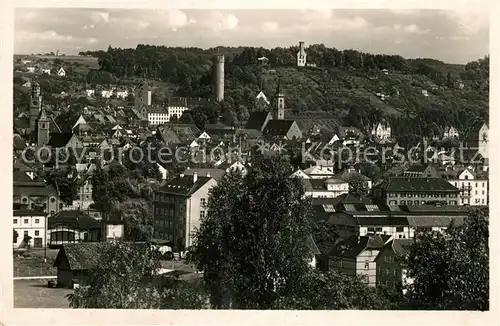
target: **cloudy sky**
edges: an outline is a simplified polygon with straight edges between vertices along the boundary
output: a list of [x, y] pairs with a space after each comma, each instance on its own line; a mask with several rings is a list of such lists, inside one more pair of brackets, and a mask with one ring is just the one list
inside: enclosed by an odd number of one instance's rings
[[429, 57], [452, 63], [464, 63], [482, 57], [489, 52], [489, 14], [487, 10], [476, 9], [454, 10], [391, 10], [387, 9], [299, 10], [211, 10], [147, 9], [17, 8], [15, 12], [14, 52], [20, 54], [55, 52], [58, 48], [61, 53], [73, 54], [83, 50], [105, 49], [110, 45], [114, 47], [134, 47], [138, 44], [151, 44], [173, 46], [195, 46], [205, 48], [220, 45], [236, 46], [245, 45], [271, 47], [292, 45], [303, 39], [307, 44], [321, 43], [340, 49], [355, 49], [372, 53], [398, 54], [407, 57]]

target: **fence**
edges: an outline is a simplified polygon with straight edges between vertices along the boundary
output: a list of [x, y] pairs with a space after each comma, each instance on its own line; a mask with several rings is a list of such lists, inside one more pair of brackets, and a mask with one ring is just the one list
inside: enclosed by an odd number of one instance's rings
[[23, 268], [15, 267], [14, 270], [13, 277], [29, 277], [50, 276], [56, 276], [57, 272], [56, 268], [49, 266], [46, 266], [42, 267], [21, 267]]

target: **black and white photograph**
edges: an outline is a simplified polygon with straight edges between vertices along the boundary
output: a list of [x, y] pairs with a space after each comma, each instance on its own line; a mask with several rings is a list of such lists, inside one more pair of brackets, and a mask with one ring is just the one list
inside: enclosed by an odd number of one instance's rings
[[222, 9], [18, 7], [13, 10], [12, 112], [13, 116], [12, 199], [13, 308], [203, 310], [319, 310], [490, 311], [490, 157], [496, 149], [490, 147], [490, 9], [488, 3], [446, 9], [333, 8], [299, 9]]

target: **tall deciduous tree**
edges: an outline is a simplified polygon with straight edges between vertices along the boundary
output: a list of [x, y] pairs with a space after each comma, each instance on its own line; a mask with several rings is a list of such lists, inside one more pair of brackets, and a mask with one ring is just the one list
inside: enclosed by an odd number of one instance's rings
[[487, 310], [489, 306], [489, 282], [488, 211], [484, 209], [471, 209], [468, 217], [463, 225], [452, 227], [442, 234], [438, 232], [428, 232], [417, 235], [415, 243], [410, 246], [406, 259], [408, 264], [408, 276], [415, 280], [409, 289], [418, 300], [424, 304], [434, 308], [448, 309]]
[[258, 159], [245, 177], [234, 173], [227, 175], [218, 186], [213, 189], [208, 204], [208, 214], [195, 235], [196, 240], [192, 252], [192, 259], [204, 273], [205, 280], [210, 289], [212, 307], [217, 308], [264, 309], [279, 308], [279, 298], [291, 296], [297, 291], [298, 278], [309, 270], [308, 260], [313, 256], [306, 239], [310, 236], [309, 221], [311, 214], [311, 206], [304, 194], [300, 180], [288, 177], [293, 170], [281, 157]]
[[88, 270], [88, 276], [84, 284], [67, 296], [70, 306], [74, 308], [139, 309], [197, 309], [204, 308], [207, 300], [207, 296], [202, 284], [198, 280], [190, 281], [182, 281], [174, 277], [158, 275], [158, 270], [161, 265], [159, 252], [146, 244], [133, 244], [121, 242], [100, 244], [95, 265]]

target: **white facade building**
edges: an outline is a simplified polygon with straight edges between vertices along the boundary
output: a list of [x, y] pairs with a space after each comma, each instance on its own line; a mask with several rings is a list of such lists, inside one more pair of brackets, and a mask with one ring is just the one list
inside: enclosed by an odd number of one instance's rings
[[[13, 218], [13, 228], [16, 233], [17, 231], [17, 239], [14, 235], [13, 248], [20, 248], [24, 247], [28, 244], [31, 248], [43, 248], [46, 244], [46, 217], [44, 213], [30, 210], [20, 210], [14, 211]], [[26, 242], [25, 239], [28, 236], [30, 240]]]
[[469, 205], [473, 206], [488, 205], [488, 198], [489, 200], [488, 191], [488, 179], [480, 179], [476, 178], [473, 172], [469, 169], [465, 169], [458, 175], [458, 179], [452, 179], [448, 180], [449, 183], [461, 190], [459, 197], [459, 205]]

